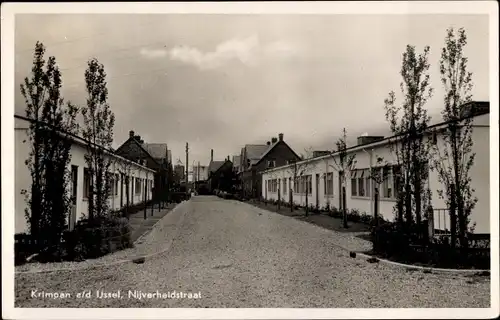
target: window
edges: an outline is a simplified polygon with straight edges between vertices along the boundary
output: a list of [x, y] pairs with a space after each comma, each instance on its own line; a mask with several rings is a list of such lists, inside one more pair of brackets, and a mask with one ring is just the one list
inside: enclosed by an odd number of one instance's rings
[[397, 198], [401, 187], [401, 167], [399, 166], [395, 166], [392, 168], [393, 172], [394, 191], [394, 198]]
[[295, 178], [294, 179], [294, 193], [299, 193], [299, 178], [297, 177]]
[[310, 176], [306, 176], [307, 186], [307, 194], [311, 195], [312, 193], [312, 175], [308, 175]]
[[140, 185], [141, 183], [140, 178], [135, 178], [135, 194], [137, 195], [141, 193], [141, 185]]
[[119, 183], [119, 174], [115, 174], [115, 178], [114, 183], [115, 183], [114, 188], [114, 195], [118, 195]]
[[363, 197], [365, 196], [365, 185], [364, 170], [357, 170], [358, 188], [358, 196]]
[[281, 191], [281, 179], [278, 179], [277, 184], [277, 189]]
[[88, 168], [84, 168], [84, 180], [83, 178], [84, 188], [83, 197], [86, 199], [88, 199], [90, 194], [90, 174]]
[[285, 177], [283, 180], [283, 194], [287, 194], [287, 181]]
[[107, 175], [107, 182], [109, 185], [109, 196], [110, 196], [114, 195], [115, 189], [115, 180], [114, 182], [115, 177], [114, 174], [108, 172]]
[[365, 180], [366, 184], [365, 195], [368, 197], [370, 197], [371, 191], [371, 178], [369, 169], [366, 169], [365, 172]]
[[333, 195], [333, 172], [328, 172], [330, 173], [326, 173], [325, 178], [325, 194], [330, 196]]
[[357, 196], [357, 176], [357, 171], [353, 171], [351, 177], [351, 196]]
[[389, 199], [393, 198], [392, 190], [393, 190], [393, 182], [391, 171], [389, 167], [384, 167], [383, 170], [383, 197], [387, 199]]
[[275, 166], [275, 160], [268, 160], [268, 168], [274, 168]]

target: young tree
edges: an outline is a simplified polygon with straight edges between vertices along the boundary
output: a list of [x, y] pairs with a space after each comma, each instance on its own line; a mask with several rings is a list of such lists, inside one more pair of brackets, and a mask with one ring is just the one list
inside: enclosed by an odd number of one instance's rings
[[433, 144], [432, 150], [434, 155], [433, 168], [437, 171], [439, 180], [445, 189], [438, 191], [439, 196], [446, 201], [447, 206], [451, 208], [450, 216], [452, 239], [452, 245], [455, 246], [457, 229], [461, 248], [467, 246], [467, 232], [469, 231], [470, 215], [478, 199], [473, 195], [474, 191], [471, 186], [470, 168], [474, 165], [475, 154], [472, 150], [473, 143], [472, 136], [472, 126], [473, 118], [467, 114], [462, 107], [472, 101], [471, 91], [473, 86], [472, 73], [467, 70], [468, 59], [464, 54], [464, 48], [468, 42], [464, 28], [460, 28], [456, 34], [454, 28], [448, 28], [445, 43], [441, 54], [440, 65], [441, 81], [445, 89], [444, 106], [442, 113], [443, 120], [447, 123], [445, 130], [441, 133], [442, 141], [442, 151], [437, 143]]
[[62, 233], [66, 227], [66, 220], [70, 212], [70, 200], [68, 187], [69, 175], [68, 167], [71, 157], [70, 153], [72, 142], [70, 135], [77, 131], [76, 116], [78, 109], [69, 102], [65, 104], [60, 92], [62, 81], [62, 77], [54, 57], [49, 57], [47, 64], [44, 58], [45, 48], [42, 43], [36, 42], [31, 79], [26, 78], [20, 88], [26, 104], [26, 115], [31, 121], [28, 133], [31, 146], [31, 151], [26, 163], [31, 173], [32, 179], [31, 193], [25, 190], [21, 191], [27, 196], [28, 206], [26, 212], [31, 234], [36, 241], [36, 250], [49, 250], [57, 249], [61, 239]]
[[355, 168], [356, 161], [355, 158], [355, 154], [349, 155], [347, 151], [347, 137], [346, 130], [344, 127], [342, 131], [342, 136], [337, 140], [336, 145], [336, 149], [331, 155], [334, 161], [334, 165], [330, 165], [334, 170], [338, 172], [340, 181], [339, 203], [341, 204], [341, 208], [343, 215], [343, 227], [348, 229], [347, 216], [347, 210], [345, 201], [346, 193], [346, 178]]
[[308, 149], [304, 149], [305, 155], [301, 155], [301, 160], [297, 161], [294, 161], [287, 171], [292, 177], [294, 185], [293, 190], [291, 186], [289, 186], [290, 192], [290, 206], [292, 213], [294, 204], [293, 197], [294, 191], [301, 193], [305, 191], [305, 213], [307, 217], [309, 212], [308, 201], [308, 183], [310, 178], [307, 174], [311, 166], [311, 161], [303, 161], [308, 159], [312, 153], [311, 151], [311, 147]]
[[[401, 168], [395, 177], [400, 188], [398, 192], [398, 220], [401, 224], [403, 220], [408, 231], [415, 219], [418, 226], [422, 219], [423, 194], [425, 195], [425, 188], [428, 177], [429, 147], [424, 139], [424, 135], [430, 119], [424, 106], [427, 101], [432, 95], [432, 89], [429, 84], [428, 61], [429, 47], [425, 47], [423, 53], [417, 54], [414, 46], [408, 45], [403, 55], [402, 67], [400, 73], [403, 79], [400, 86], [403, 97], [401, 105], [396, 105], [395, 92], [390, 92], [388, 97], [385, 101], [386, 118], [390, 124], [390, 129], [396, 137], [391, 145], [392, 152], [396, 155], [397, 168]], [[398, 113], [402, 113], [401, 118]]]
[[110, 178], [108, 174], [111, 163], [110, 157], [106, 155], [107, 151], [111, 148], [113, 139], [113, 128], [115, 119], [113, 114], [107, 101], [108, 91], [106, 85], [104, 66], [95, 59], [91, 59], [88, 63], [88, 67], [85, 73], [86, 87], [88, 96], [86, 105], [82, 110], [85, 125], [82, 132], [83, 137], [87, 140], [87, 153], [85, 156], [85, 160], [88, 167], [90, 184], [89, 193], [89, 218], [91, 221], [96, 217], [103, 217], [108, 213], [109, 209], [108, 201], [110, 188]]
[[131, 161], [121, 161], [119, 165], [118, 166], [118, 171], [120, 175], [121, 180], [125, 186], [125, 190], [124, 191], [122, 187], [121, 193], [121, 197], [123, 197], [123, 192], [125, 195], [125, 206], [124, 215], [128, 218], [129, 214], [130, 200], [130, 180], [132, 172], [133, 162]]

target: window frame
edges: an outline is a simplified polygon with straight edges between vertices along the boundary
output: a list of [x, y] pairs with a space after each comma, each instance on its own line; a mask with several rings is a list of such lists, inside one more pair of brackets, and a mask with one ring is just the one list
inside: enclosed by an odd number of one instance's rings
[[90, 193], [90, 182], [91, 178], [89, 170], [89, 168], [84, 167], [83, 178], [83, 199], [85, 200], [89, 199]]

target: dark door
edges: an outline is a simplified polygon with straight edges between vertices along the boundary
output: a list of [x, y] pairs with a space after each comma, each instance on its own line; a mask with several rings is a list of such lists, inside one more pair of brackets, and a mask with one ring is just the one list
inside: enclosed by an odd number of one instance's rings
[[124, 194], [124, 176], [123, 172], [120, 176], [120, 209], [123, 208]]
[[320, 175], [318, 174], [316, 174], [316, 190], [315, 188], [316, 192], [316, 207], [319, 208], [319, 193], [320, 179]]
[[76, 219], [77, 199], [78, 175], [78, 166], [72, 165], [71, 168], [71, 206], [70, 215], [68, 220], [68, 224], [69, 230], [73, 230], [76, 223]]

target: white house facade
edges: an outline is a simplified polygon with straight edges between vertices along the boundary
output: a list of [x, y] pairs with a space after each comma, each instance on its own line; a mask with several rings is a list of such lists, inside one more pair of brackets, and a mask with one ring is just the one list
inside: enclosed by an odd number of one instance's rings
[[[340, 208], [340, 186], [339, 174], [335, 163], [339, 163], [339, 157], [336, 153], [297, 162], [296, 167], [292, 164], [268, 170], [263, 173], [262, 197], [271, 200], [278, 200], [278, 189], [282, 201], [289, 202], [289, 192], [293, 192], [293, 202], [301, 206], [306, 205], [306, 187], [307, 189], [308, 205], [323, 208], [329, 203], [330, 207]], [[355, 154], [355, 166], [353, 171], [349, 173], [346, 179], [346, 208], [351, 209], [356, 209], [371, 215], [374, 209], [373, 188], [374, 181], [369, 178], [370, 167], [375, 168], [377, 158], [383, 158], [384, 162], [392, 165], [396, 164], [396, 157], [389, 146], [396, 140], [389, 138], [346, 149], [349, 155]], [[472, 152], [476, 154], [474, 164], [470, 171], [471, 187], [475, 190], [474, 195], [478, 201], [470, 217], [471, 223], [475, 223], [475, 233], [490, 233], [490, 170], [489, 113], [483, 113], [473, 117], [472, 139], [474, 143]], [[450, 228], [449, 216], [446, 212], [446, 205], [444, 200], [439, 197], [438, 191], [444, 187], [439, 181], [437, 172], [430, 169], [429, 173], [428, 186], [432, 193], [431, 202], [434, 212], [434, 228], [443, 230]], [[379, 214], [386, 220], [393, 221], [395, 217], [393, 209], [396, 203], [394, 180], [392, 176], [392, 169], [388, 170], [389, 177], [379, 187]], [[434, 141], [438, 147], [443, 148], [442, 134], [436, 133]], [[304, 178], [294, 181], [294, 168], [298, 168], [300, 172]], [[439, 124], [432, 127], [439, 129]]]
[[[106, 157], [112, 157], [110, 173], [114, 175], [109, 200], [110, 210], [118, 210], [126, 206], [126, 188], [124, 179], [127, 174], [130, 178], [129, 191], [130, 205], [142, 203], [151, 199], [155, 171], [111, 153], [107, 153]], [[15, 116], [15, 159], [16, 163], [15, 170], [15, 233], [28, 232], [28, 223], [25, 217], [25, 210], [27, 206], [25, 197], [20, 190], [30, 190], [32, 182], [30, 172], [24, 161], [28, 158], [31, 148], [28, 135], [29, 121]], [[73, 198], [73, 209], [67, 221], [70, 228], [80, 219], [88, 214], [89, 177], [87, 173], [87, 166], [84, 157], [87, 152], [85, 141], [75, 136], [71, 149], [71, 158], [68, 168], [70, 173], [71, 181], [68, 185], [70, 194]]]

